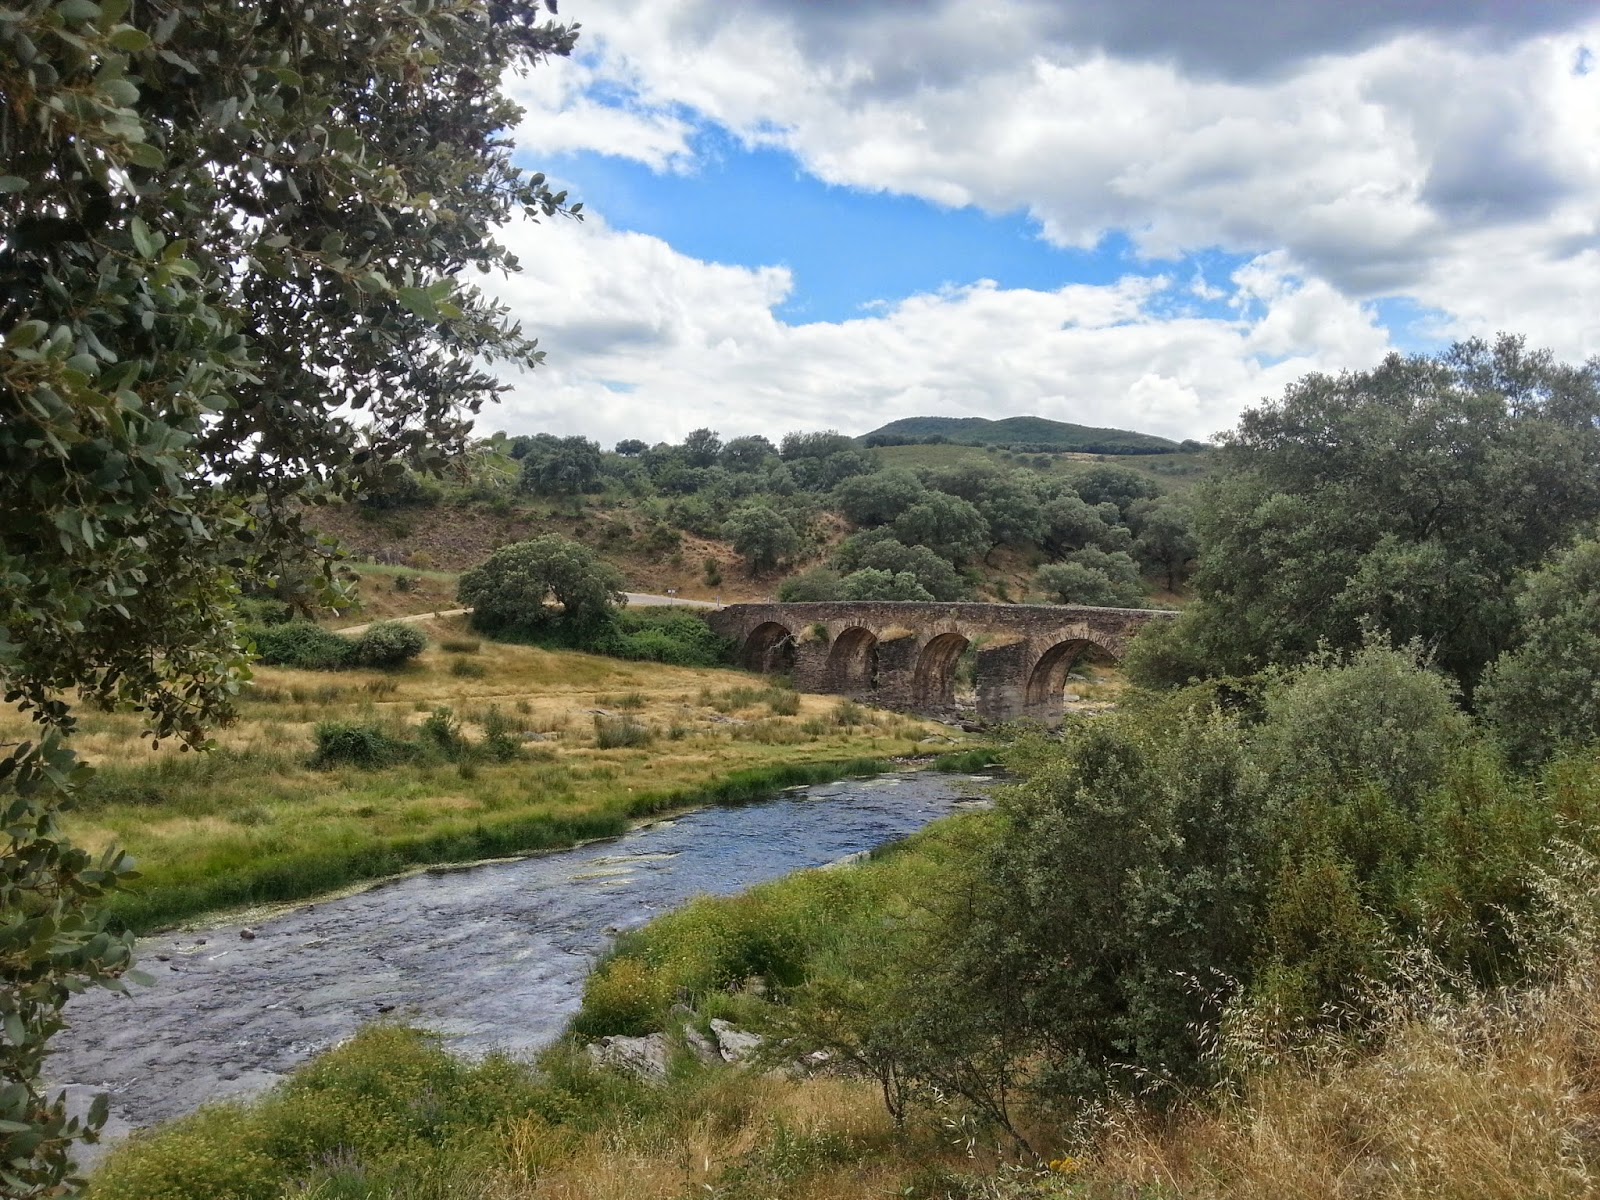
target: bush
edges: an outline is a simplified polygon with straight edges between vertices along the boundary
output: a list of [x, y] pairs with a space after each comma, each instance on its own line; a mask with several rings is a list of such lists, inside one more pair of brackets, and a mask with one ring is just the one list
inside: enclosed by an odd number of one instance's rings
[[331, 721], [319, 723], [314, 730], [316, 747], [311, 762], [312, 767], [324, 769], [344, 765], [373, 769], [384, 767], [403, 761], [410, 756], [409, 744], [392, 736], [385, 729], [373, 724]]
[[481, 723], [484, 733], [482, 751], [495, 761], [506, 762], [516, 759], [520, 753], [522, 742], [515, 725], [496, 705], [491, 705], [481, 718]]
[[298, 620], [270, 626], [242, 626], [240, 634], [254, 642], [259, 660], [264, 664], [308, 670], [335, 670], [350, 665], [355, 642], [307, 621]]
[[440, 647], [445, 653], [456, 654], [477, 654], [481, 647], [480, 639], [443, 639], [440, 643]]
[[427, 639], [424, 633], [413, 625], [396, 621], [384, 621], [372, 625], [356, 638], [350, 654], [350, 662], [354, 665], [379, 669], [396, 669], [416, 657], [427, 647]]
[[628, 717], [613, 718], [595, 715], [594, 722], [597, 749], [635, 748], [650, 745], [654, 736], [650, 728]]
[[815, 567], [784, 580], [779, 586], [777, 593], [778, 600], [784, 603], [833, 601], [839, 599], [839, 588], [840, 576], [837, 572], [824, 567]]
[[624, 610], [616, 615], [606, 628], [579, 642], [578, 648], [630, 660], [659, 662], [681, 666], [719, 666], [731, 661], [734, 644], [715, 633], [703, 619], [689, 611], [663, 607], [654, 609]]

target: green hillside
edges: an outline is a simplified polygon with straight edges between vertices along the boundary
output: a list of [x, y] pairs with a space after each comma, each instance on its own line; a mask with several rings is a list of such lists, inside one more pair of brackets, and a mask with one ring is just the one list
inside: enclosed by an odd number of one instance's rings
[[1032, 416], [1021, 416], [994, 420], [978, 417], [914, 417], [893, 421], [860, 437], [859, 441], [868, 446], [915, 444], [937, 439], [956, 444], [980, 446], [1001, 446], [1019, 451], [1036, 453], [1069, 451], [1099, 454], [1161, 454], [1179, 451], [1179, 443], [1151, 435], [1124, 430], [1083, 426]]

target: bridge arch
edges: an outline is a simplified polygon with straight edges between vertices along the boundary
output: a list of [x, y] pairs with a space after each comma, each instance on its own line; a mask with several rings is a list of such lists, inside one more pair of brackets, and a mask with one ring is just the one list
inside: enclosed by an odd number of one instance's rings
[[952, 631], [939, 634], [929, 639], [920, 651], [913, 678], [914, 700], [916, 704], [937, 709], [953, 707], [954, 701], [954, 667], [962, 654], [970, 644], [970, 638], [959, 632]]
[[1076, 664], [1085, 658], [1114, 662], [1118, 657], [1107, 647], [1095, 639], [1081, 636], [1072, 636], [1055, 643], [1041, 655], [1029, 673], [1025, 691], [1025, 702], [1029, 712], [1059, 713], [1067, 678]]
[[855, 626], [843, 630], [832, 640], [827, 659], [827, 679], [831, 686], [838, 691], [862, 695], [875, 689], [878, 681], [878, 636], [864, 627]]
[[745, 639], [740, 655], [740, 663], [746, 669], [764, 673], [792, 671], [795, 661], [795, 637], [786, 625], [770, 621], [757, 625]]

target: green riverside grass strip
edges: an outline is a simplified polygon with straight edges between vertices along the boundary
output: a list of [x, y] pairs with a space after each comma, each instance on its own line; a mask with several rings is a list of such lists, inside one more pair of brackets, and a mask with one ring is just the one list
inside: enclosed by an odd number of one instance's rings
[[813, 763], [797, 763], [742, 769], [698, 786], [653, 793], [610, 795], [600, 812], [559, 816], [547, 813], [514, 815], [477, 822], [472, 828], [410, 838], [394, 838], [332, 848], [324, 852], [262, 857], [231, 868], [227, 874], [192, 878], [181, 863], [149, 872], [114, 899], [112, 917], [123, 926], [143, 935], [218, 911], [304, 900], [359, 883], [381, 879], [421, 866], [453, 864], [566, 848], [588, 840], [621, 836], [637, 818], [702, 806], [735, 806], [764, 800], [784, 788], [827, 783], [850, 777], [866, 777], [898, 769], [895, 763], [874, 757]]

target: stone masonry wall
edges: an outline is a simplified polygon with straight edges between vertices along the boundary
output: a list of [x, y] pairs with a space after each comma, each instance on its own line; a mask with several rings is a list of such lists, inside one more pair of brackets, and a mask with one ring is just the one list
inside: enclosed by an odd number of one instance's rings
[[740, 644], [743, 664], [754, 671], [790, 670], [798, 690], [854, 696], [882, 706], [923, 713], [947, 713], [951, 707], [951, 672], [962, 651], [975, 642], [979, 644], [975, 679], [979, 718], [996, 722], [1024, 717], [1059, 722], [1065, 678], [1078, 658], [1094, 649], [1119, 660], [1130, 637], [1147, 622], [1176, 616], [1168, 611], [1059, 606], [902, 602], [827, 602], [734, 605], [702, 614], [716, 631]]

